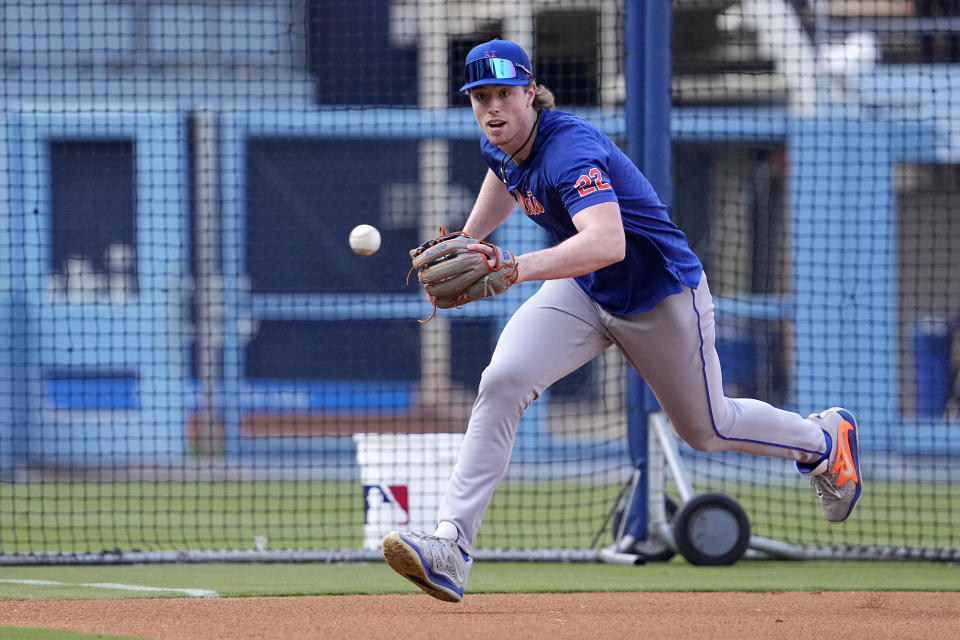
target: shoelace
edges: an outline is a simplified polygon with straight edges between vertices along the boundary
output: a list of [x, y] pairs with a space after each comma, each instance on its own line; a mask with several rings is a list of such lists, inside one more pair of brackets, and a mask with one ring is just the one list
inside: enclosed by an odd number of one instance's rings
[[823, 497], [823, 495], [828, 494], [835, 498], [839, 498], [841, 494], [834, 484], [835, 477], [828, 473], [824, 473], [811, 478], [811, 484], [819, 497]]
[[424, 554], [427, 558], [434, 570], [439, 570], [444, 572], [451, 576], [456, 575], [455, 559], [451, 547], [451, 541], [431, 535], [420, 532], [416, 532], [422, 536], [423, 543], [421, 549]]

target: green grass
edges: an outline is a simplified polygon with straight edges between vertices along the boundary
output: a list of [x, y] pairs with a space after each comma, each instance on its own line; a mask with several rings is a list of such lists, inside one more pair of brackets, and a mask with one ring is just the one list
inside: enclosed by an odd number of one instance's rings
[[[0, 483], [0, 553], [25, 553], [39, 551], [80, 552], [108, 550], [252, 549], [254, 536], [267, 536], [270, 548], [358, 548], [362, 545], [363, 499], [359, 483], [329, 482], [253, 482], [94, 482]], [[853, 518], [839, 527], [823, 522], [809, 487], [799, 480], [776, 487], [725, 484], [719, 489], [737, 499], [749, 513], [753, 534], [802, 545], [907, 546], [947, 549], [960, 548], [960, 489], [944, 483], [870, 483]], [[496, 493], [477, 541], [477, 548], [590, 547], [621, 488], [617, 485], [511, 481], [503, 484]], [[611, 534], [603, 532], [597, 544], [609, 544]]]
[[827, 523], [820, 515], [819, 506], [807, 484], [775, 488], [735, 485], [724, 488], [730, 495], [735, 496], [749, 514], [752, 532], [759, 535], [804, 545], [903, 546], [948, 549], [960, 547], [960, 489], [945, 483], [918, 483], [870, 482], [851, 519], [840, 525]]
[[[635, 566], [576, 563], [519, 563], [477, 562], [470, 575], [468, 591], [474, 593], [618, 591], [761, 591], [828, 590], [960, 591], [960, 566], [939, 563], [845, 562], [787, 562], [745, 561], [730, 567], [694, 567], [678, 557], [669, 562]], [[47, 580], [66, 583], [62, 586], [36, 586], [0, 583], [0, 600], [23, 599], [60, 599], [174, 597], [168, 592], [132, 592], [73, 586], [83, 583], [114, 583], [183, 589], [208, 589], [224, 597], [415, 593], [415, 587], [389, 569], [383, 562], [346, 564], [282, 563], [254, 564], [197, 564], [124, 566], [4, 567], [4, 579]]]
[[[827, 523], [821, 516], [818, 504], [809, 486], [799, 478], [782, 486], [768, 487], [728, 483], [719, 490], [737, 499], [749, 515], [752, 534], [801, 545], [820, 546], [910, 546], [945, 549], [960, 548], [960, 489], [946, 483], [911, 483], [875, 482], [869, 485], [852, 518], [841, 525]], [[588, 547], [621, 487], [605, 485], [578, 486], [568, 483], [514, 483], [505, 484], [498, 489], [477, 540], [477, 547]], [[609, 536], [604, 536], [601, 543], [609, 542]], [[679, 494], [670, 487], [673, 497]], [[699, 493], [709, 489], [698, 488]]]
[[148, 549], [253, 548], [253, 536], [268, 536], [272, 548], [314, 548], [359, 547], [362, 543], [363, 513], [362, 490], [357, 483], [283, 482], [58, 482], [38, 484], [0, 483], [0, 551], [18, 553], [41, 550], [96, 551], [107, 549]]
[[27, 627], [0, 627], [0, 640], [142, 640], [142, 637], [109, 635], [96, 633], [90, 634], [68, 631]]

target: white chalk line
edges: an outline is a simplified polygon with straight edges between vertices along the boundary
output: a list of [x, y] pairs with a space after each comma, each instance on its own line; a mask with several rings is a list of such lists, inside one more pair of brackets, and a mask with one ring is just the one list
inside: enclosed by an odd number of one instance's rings
[[220, 596], [216, 591], [200, 589], [168, 588], [118, 583], [70, 583], [57, 581], [21, 579], [0, 579], [0, 583], [18, 584], [34, 586], [74, 586], [94, 588], [133, 591], [164, 592], [181, 593], [194, 598], [216, 598]]

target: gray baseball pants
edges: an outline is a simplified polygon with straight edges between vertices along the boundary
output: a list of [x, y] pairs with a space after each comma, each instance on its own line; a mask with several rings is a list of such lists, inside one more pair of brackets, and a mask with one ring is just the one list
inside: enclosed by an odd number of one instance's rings
[[579, 368], [615, 343], [651, 388], [678, 435], [697, 451], [737, 451], [810, 463], [821, 458], [827, 446], [819, 424], [755, 399], [725, 398], [715, 342], [714, 307], [705, 274], [696, 289], [687, 288], [660, 301], [652, 310], [628, 316], [614, 316], [592, 301], [572, 280], [549, 280], [514, 313], [502, 332], [488, 367], [484, 370], [459, 457], [438, 512], [438, 520], [454, 523], [460, 534], [458, 542], [465, 552], [470, 553], [483, 516], [508, 467], [518, 422], [523, 411], [551, 384]]

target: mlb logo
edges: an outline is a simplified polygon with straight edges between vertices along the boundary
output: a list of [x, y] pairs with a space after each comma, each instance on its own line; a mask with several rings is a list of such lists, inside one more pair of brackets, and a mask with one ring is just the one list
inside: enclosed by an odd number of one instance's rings
[[364, 491], [364, 520], [365, 524], [385, 525], [383, 524], [402, 526], [410, 524], [410, 515], [408, 485], [366, 484], [362, 487]]
[[357, 445], [357, 462], [359, 466], [364, 508], [363, 545], [364, 550], [381, 549], [383, 537], [391, 531], [414, 529], [433, 530], [440, 503], [457, 458], [463, 437], [461, 433], [400, 434], [357, 433], [352, 436]]

